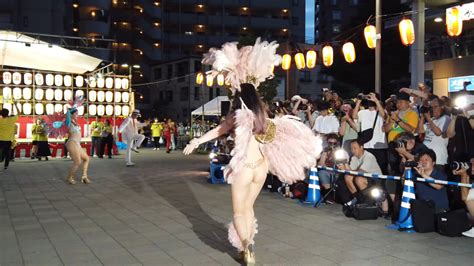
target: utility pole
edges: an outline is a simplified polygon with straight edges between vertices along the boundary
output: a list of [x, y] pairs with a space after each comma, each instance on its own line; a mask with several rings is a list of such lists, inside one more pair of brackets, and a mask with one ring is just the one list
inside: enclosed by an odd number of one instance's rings
[[376, 0], [376, 38], [375, 59], [375, 93], [379, 94], [381, 98], [381, 37], [380, 39], [381, 33], [381, 26], [382, 28], [381, 20], [382, 6], [381, 0]]

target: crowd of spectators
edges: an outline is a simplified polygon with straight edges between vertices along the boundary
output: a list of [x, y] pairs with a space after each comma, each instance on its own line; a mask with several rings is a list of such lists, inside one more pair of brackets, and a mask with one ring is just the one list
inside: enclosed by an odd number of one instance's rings
[[[347, 170], [398, 176], [403, 176], [405, 167], [410, 166], [416, 176], [431, 179], [472, 183], [474, 153], [474, 103], [460, 108], [453, 105], [454, 94], [451, 98], [434, 95], [424, 84], [419, 84], [418, 89], [403, 88], [396, 94], [383, 101], [374, 92], [367, 95], [361, 94], [351, 99], [342, 99], [335, 91], [325, 90], [322, 99], [312, 101], [296, 95], [291, 100], [274, 102], [268, 109], [271, 116], [293, 115], [297, 117], [323, 139], [324, 150], [317, 162], [319, 166], [336, 167]], [[327, 192], [341, 184], [351, 194], [343, 200], [357, 201], [367, 188], [377, 186], [383, 190], [387, 200], [381, 203], [381, 216], [395, 219], [399, 208], [402, 191], [401, 181], [392, 180], [368, 179], [364, 177], [347, 175], [341, 176], [333, 172], [321, 170], [319, 174], [321, 187], [326, 203], [333, 203], [337, 200]], [[462, 188], [429, 183], [415, 182], [416, 198], [433, 201], [437, 213], [465, 207], [474, 219], [474, 189]], [[338, 162], [335, 153], [340, 148], [344, 150], [345, 162]], [[465, 162], [464, 167], [449, 166], [454, 162]], [[474, 228], [463, 234], [474, 238]]]

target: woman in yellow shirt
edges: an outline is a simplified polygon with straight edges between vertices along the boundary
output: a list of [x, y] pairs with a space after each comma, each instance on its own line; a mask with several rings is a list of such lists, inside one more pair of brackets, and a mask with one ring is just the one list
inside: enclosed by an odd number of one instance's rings
[[159, 122], [158, 118], [155, 118], [154, 121], [151, 126], [152, 136], [152, 137], [154, 141], [154, 146], [155, 146], [153, 150], [159, 150], [160, 148], [160, 139], [162, 136], [163, 128], [163, 124]]
[[33, 143], [36, 144], [35, 155], [34, 155], [40, 162], [43, 156], [47, 160], [49, 160], [48, 156], [52, 156], [49, 147], [48, 138], [42, 119], [38, 119], [37, 118], [35, 126], [34, 124], [32, 130], [33, 139]]
[[114, 139], [113, 136], [113, 132], [111, 124], [109, 119], [108, 118], [105, 122], [104, 126], [102, 127], [101, 138], [101, 145], [100, 149], [99, 158], [103, 158], [103, 156], [105, 151], [105, 147], [107, 144], [108, 158], [111, 159], [112, 157], [112, 148]]

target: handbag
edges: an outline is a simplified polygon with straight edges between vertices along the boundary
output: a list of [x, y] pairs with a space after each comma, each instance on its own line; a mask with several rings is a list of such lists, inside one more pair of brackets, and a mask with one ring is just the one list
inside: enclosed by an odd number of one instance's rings
[[355, 205], [353, 211], [353, 217], [357, 220], [374, 220], [378, 219], [379, 215], [379, 208], [376, 206], [371, 204], [361, 203]]
[[437, 232], [442, 235], [453, 237], [457, 236], [461, 236], [463, 232], [467, 231], [471, 228], [470, 224], [469, 219], [465, 210], [463, 209], [458, 209], [456, 210], [440, 213], [436, 215], [437, 219]]
[[411, 205], [410, 211], [412, 214], [413, 224], [415, 231], [420, 233], [435, 232], [435, 206], [433, 201], [429, 200], [413, 199], [409, 201]]
[[364, 144], [368, 142], [373, 138], [374, 132], [374, 127], [375, 127], [379, 112], [377, 111], [372, 128], [369, 128], [365, 130], [358, 132], [358, 137], [357, 139], [362, 143], [360, 144]]
[[164, 144], [164, 140], [163, 137], [160, 137], [159, 142], [159, 144]]

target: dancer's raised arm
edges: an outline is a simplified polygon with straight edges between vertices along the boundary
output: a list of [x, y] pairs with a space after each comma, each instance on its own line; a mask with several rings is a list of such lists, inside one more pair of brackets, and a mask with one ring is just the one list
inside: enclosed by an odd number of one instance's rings
[[230, 116], [217, 127], [215, 129], [211, 130], [205, 134], [201, 137], [192, 139], [188, 145], [186, 147], [183, 152], [186, 156], [192, 153], [199, 145], [215, 139], [230, 132], [234, 126], [234, 117]]

